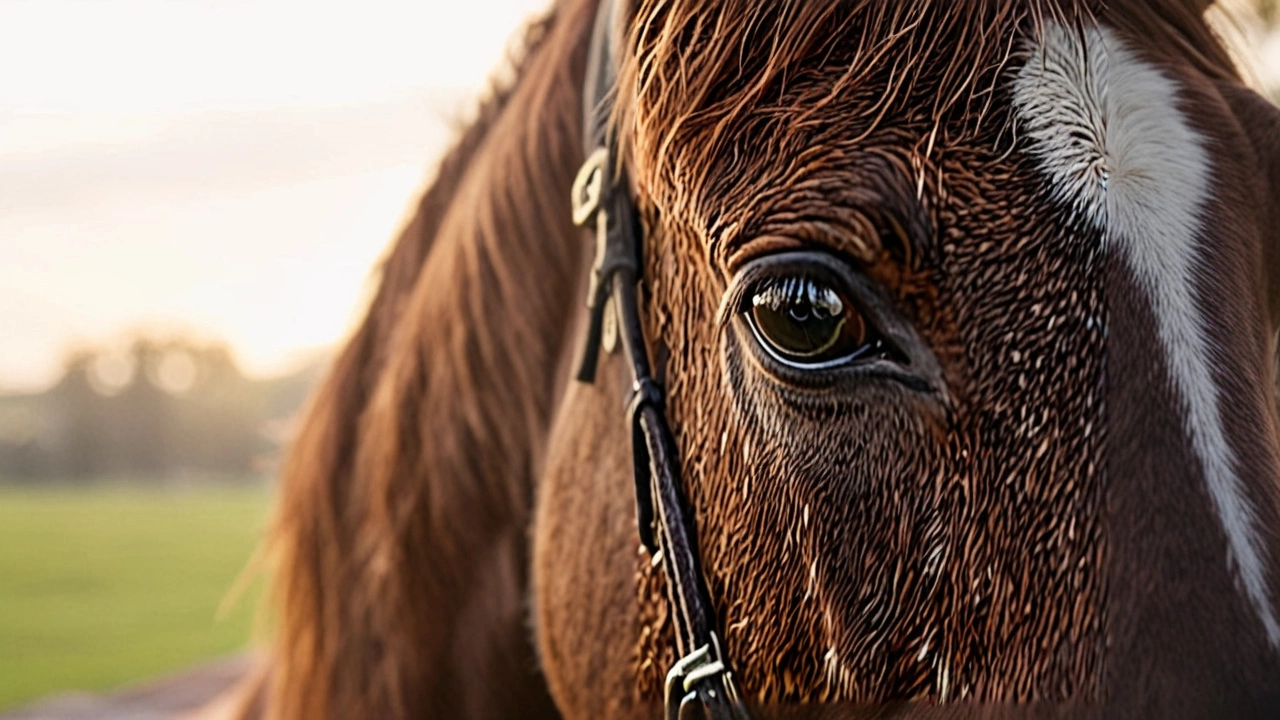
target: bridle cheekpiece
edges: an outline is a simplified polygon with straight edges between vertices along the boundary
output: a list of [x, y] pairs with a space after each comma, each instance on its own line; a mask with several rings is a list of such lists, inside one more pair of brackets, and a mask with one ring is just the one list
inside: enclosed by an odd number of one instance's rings
[[578, 226], [595, 227], [596, 251], [588, 294], [589, 324], [577, 375], [579, 382], [594, 382], [602, 345], [610, 353], [620, 344], [632, 370], [632, 392], [626, 407], [633, 454], [638, 531], [643, 545], [663, 569], [681, 657], [667, 674], [663, 693], [667, 720], [690, 720], [700, 708], [712, 720], [741, 720], [748, 717], [716, 630], [716, 616], [707, 596], [695, 545], [696, 532], [682, 498], [677, 449], [667, 421], [662, 390], [652, 374], [638, 309], [638, 284], [641, 280], [643, 227], [629, 189], [610, 118], [617, 82], [613, 37], [617, 0], [601, 0], [597, 11], [584, 86], [584, 150], [586, 157], [572, 187], [572, 218]]

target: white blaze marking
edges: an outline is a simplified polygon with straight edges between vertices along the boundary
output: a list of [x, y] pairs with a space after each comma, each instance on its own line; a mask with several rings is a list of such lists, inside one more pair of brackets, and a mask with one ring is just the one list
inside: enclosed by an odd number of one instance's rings
[[1172, 381], [1182, 399], [1187, 434], [1202, 467], [1208, 491], [1228, 542], [1229, 560], [1236, 570], [1244, 593], [1258, 614], [1273, 648], [1280, 647], [1280, 631], [1267, 588], [1264, 550], [1253, 511], [1236, 470], [1236, 458], [1223, 429], [1218, 391], [1212, 373], [1215, 358], [1205, 336], [1205, 318], [1194, 294], [1198, 268], [1202, 210], [1210, 189], [1210, 162], [1201, 137], [1188, 126], [1178, 108], [1176, 83], [1155, 67], [1141, 60], [1107, 28], [1072, 30], [1050, 23], [1013, 84], [1019, 130], [1029, 136], [1035, 157], [1052, 182], [1054, 196], [1102, 231], [1107, 246], [1121, 249], [1134, 276], [1149, 298]]

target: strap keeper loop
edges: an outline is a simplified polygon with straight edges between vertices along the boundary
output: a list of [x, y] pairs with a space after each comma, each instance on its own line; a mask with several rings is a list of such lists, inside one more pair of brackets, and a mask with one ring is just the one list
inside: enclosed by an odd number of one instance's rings
[[661, 412], [664, 406], [662, 389], [652, 377], [643, 377], [636, 381], [626, 410], [627, 422], [631, 430], [636, 497], [637, 527], [642, 544], [658, 563], [660, 550], [654, 526], [656, 516], [653, 502], [652, 475], [649, 465], [650, 459], [642, 416], [644, 408], [649, 407]]
[[650, 406], [659, 411], [664, 410], [664, 397], [660, 386], [652, 377], [644, 377], [635, 381], [626, 412], [629, 423], [634, 426], [638, 421], [638, 416], [643, 407]]

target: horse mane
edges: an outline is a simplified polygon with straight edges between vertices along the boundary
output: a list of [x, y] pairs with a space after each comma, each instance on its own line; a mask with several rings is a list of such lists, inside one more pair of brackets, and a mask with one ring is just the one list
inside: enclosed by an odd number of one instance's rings
[[[496, 81], [470, 125], [460, 134], [382, 265], [378, 289], [365, 315], [310, 401], [282, 468], [279, 500], [268, 529], [265, 552], [272, 574], [270, 600], [275, 624], [270, 670], [262, 691], [268, 716], [285, 718], [406, 717], [437, 709], [433, 697], [457, 696], [457, 677], [425, 648], [450, 648], [448, 612], [464, 612], [461, 588], [486, 582], [490, 593], [503, 597], [509, 578], [468, 578], [468, 554], [497, 551], [470, 541], [480, 528], [512, 526], [522, 542], [532, 492], [519, 481], [531, 474], [530, 437], [547, 424], [553, 372], [531, 369], [530, 362], [545, 364], [565, 328], [550, 326], [544, 315], [560, 313], [554, 286], [575, 287], [577, 247], [549, 242], [546, 236], [564, 235], [558, 211], [566, 201], [547, 178], [580, 156], [578, 97], [582, 14], [559, 7], [528, 25], [506, 81]], [[512, 657], [498, 659], [532, 676], [531, 649], [499, 649]], [[495, 332], [468, 332], [501, 321], [515, 340]], [[524, 242], [507, 237], [521, 222], [530, 228]], [[505, 347], [522, 341], [530, 363]], [[484, 517], [463, 517], [457, 507], [479, 508]], [[488, 601], [525, 603], [522, 595]]]

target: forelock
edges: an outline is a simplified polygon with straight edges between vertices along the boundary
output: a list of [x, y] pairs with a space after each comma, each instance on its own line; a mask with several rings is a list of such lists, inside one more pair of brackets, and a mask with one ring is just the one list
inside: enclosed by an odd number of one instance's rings
[[726, 135], [748, 117], [785, 116], [789, 129], [804, 130], [834, 117], [822, 109], [858, 97], [857, 118], [842, 118], [863, 133], [871, 133], [888, 118], [909, 115], [935, 126], [955, 117], [976, 126], [989, 119], [1001, 71], [1017, 48], [1018, 30], [1033, 29], [1051, 19], [1062, 25], [1075, 25], [1090, 13], [1081, 0], [923, 0], [917, 3], [894, 0], [641, 0], [635, 9], [629, 40], [631, 51], [622, 61], [618, 117], [631, 131], [633, 160], [643, 168], [659, 168], [678, 173], [682, 182], [695, 182], [726, 149]]

